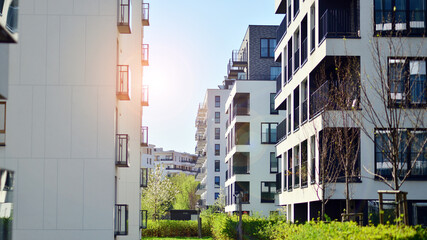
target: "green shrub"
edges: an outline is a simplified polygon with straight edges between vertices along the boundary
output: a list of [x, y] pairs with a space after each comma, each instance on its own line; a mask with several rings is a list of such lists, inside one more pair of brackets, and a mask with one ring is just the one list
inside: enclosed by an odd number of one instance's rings
[[[198, 236], [198, 225], [197, 221], [189, 221], [167, 220], [161, 220], [155, 221], [149, 220], [147, 225], [147, 229], [143, 229], [141, 232], [141, 237], [194, 237]], [[202, 224], [202, 236], [211, 236], [210, 227], [206, 224]]]

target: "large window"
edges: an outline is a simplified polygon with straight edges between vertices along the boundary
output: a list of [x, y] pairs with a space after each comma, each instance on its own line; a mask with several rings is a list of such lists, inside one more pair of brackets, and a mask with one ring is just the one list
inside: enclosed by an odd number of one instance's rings
[[275, 38], [273, 39], [261, 39], [261, 57], [274, 57], [274, 50], [276, 46], [276, 40]]
[[424, 60], [403, 58], [389, 58], [389, 76], [390, 96], [389, 100], [391, 106], [397, 107], [403, 105], [425, 105], [427, 102], [427, 97], [426, 90], [427, 86], [426, 81], [426, 61]]
[[276, 182], [261, 182], [261, 203], [274, 203], [276, 190]]
[[215, 176], [215, 180], [214, 178], [215, 182], [214, 183], [215, 188], [220, 188], [220, 177], [219, 176]]
[[280, 75], [281, 71], [281, 67], [279, 66], [272, 66], [274, 67], [270, 67], [270, 80], [276, 80], [276, 78]]
[[316, 169], [315, 168], [316, 150], [315, 145], [316, 147], [315, 139], [315, 135], [312, 135], [310, 139], [310, 174], [311, 184], [314, 184], [316, 181], [315, 177], [315, 173]]
[[276, 155], [275, 152], [270, 152], [270, 173], [277, 173], [278, 171], [279, 166], [278, 159], [277, 157], [276, 159]]
[[264, 144], [273, 144], [277, 143], [277, 123], [262, 123], [261, 126], [261, 143]]
[[[398, 153], [398, 175], [402, 177], [407, 173], [408, 169], [412, 166], [412, 169], [409, 177], [412, 178], [423, 177], [423, 178], [427, 177], [427, 129], [420, 130], [400, 129], [395, 131], [385, 130], [376, 130], [375, 135], [375, 173], [387, 178], [392, 178], [392, 171], [393, 163], [392, 165], [393, 153], [393, 143], [398, 145], [399, 152]], [[395, 138], [399, 139], [397, 142], [392, 140]]]
[[220, 144], [215, 144], [215, 156], [219, 156], [220, 154]]
[[215, 123], [220, 123], [220, 112], [215, 112]]
[[302, 187], [306, 187], [308, 184], [308, 164], [307, 145], [307, 140], [306, 140], [301, 143], [301, 185]]
[[374, 27], [376, 32], [389, 31], [394, 31], [399, 33], [408, 34], [421, 34], [425, 32], [426, 12], [426, 4], [425, 0], [374, 0], [374, 15], [375, 23]]
[[215, 128], [215, 139], [218, 139], [216, 140], [220, 139], [220, 128]]
[[215, 107], [220, 107], [220, 96], [215, 96]]
[[215, 172], [220, 172], [220, 160], [215, 160]]
[[[235, 196], [238, 196], [240, 193], [242, 197], [242, 203], [247, 204], [249, 203], [250, 197], [250, 182], [235, 182], [235, 187], [234, 185], [235, 192], [234, 190]], [[237, 202], [235, 201], [234, 201], [235, 203]]]

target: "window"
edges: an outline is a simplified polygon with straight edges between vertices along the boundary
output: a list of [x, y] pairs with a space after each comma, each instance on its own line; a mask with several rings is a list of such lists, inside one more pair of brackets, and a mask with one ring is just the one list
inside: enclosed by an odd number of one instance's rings
[[311, 155], [310, 168], [310, 174], [311, 184], [314, 184], [316, 182], [315, 175], [315, 153], [316, 155], [315, 148], [315, 137], [313, 134], [310, 139], [310, 151]]
[[220, 161], [219, 160], [215, 160], [215, 172], [220, 172]]
[[220, 144], [215, 144], [215, 156], [219, 156], [220, 154]]
[[220, 96], [215, 96], [215, 107], [220, 107]]
[[385, 31], [394, 31], [411, 34], [411, 35], [423, 33], [425, 32], [426, 10], [426, 4], [425, 0], [375, 0], [374, 3], [375, 17], [374, 15], [375, 23], [374, 30], [378, 32]]
[[214, 197], [214, 198], [216, 201], [219, 197], [219, 192], [215, 192]]
[[[241, 199], [243, 204], [248, 204], [250, 199], [250, 182], [235, 182], [234, 190], [235, 196], [239, 195], [241, 193], [242, 198]], [[234, 201], [235, 199], [234, 203], [237, 203], [235, 198]]]
[[308, 161], [307, 150], [307, 140], [306, 140], [301, 143], [301, 185], [302, 187], [306, 187], [308, 183], [308, 170], [307, 165]]
[[400, 129], [396, 131], [384, 130], [376, 130], [375, 135], [375, 173], [387, 178], [392, 178], [392, 164], [390, 159], [392, 159], [392, 147], [393, 143], [392, 139], [398, 134], [398, 141], [399, 151], [398, 155], [399, 163], [398, 175], [403, 176], [407, 173], [408, 167], [414, 165], [409, 177], [415, 178], [420, 177], [427, 178], [427, 129], [420, 130]]
[[220, 128], [215, 128], [215, 139], [218, 139], [216, 140], [220, 139]]
[[219, 176], [215, 176], [215, 180], [214, 184], [215, 188], [220, 188], [220, 177]]
[[261, 182], [261, 203], [274, 203], [276, 190], [276, 182]]
[[5, 146], [5, 140], [6, 122], [6, 102], [0, 102], [0, 146]]
[[276, 40], [275, 38], [273, 39], [261, 39], [261, 57], [274, 57], [274, 52], [276, 45]]
[[262, 123], [261, 126], [261, 143], [264, 144], [273, 144], [277, 143], [277, 123]]
[[278, 173], [278, 158], [276, 158], [276, 156], [275, 152], [270, 152], [270, 173]]
[[389, 73], [390, 95], [389, 101], [391, 106], [396, 107], [403, 105], [418, 105], [427, 103], [426, 85], [426, 61], [422, 60], [402, 58], [389, 58]]
[[220, 123], [220, 112], [215, 112], [215, 123]]
[[278, 110], [275, 110], [275, 95], [277, 94], [273, 93], [270, 93], [270, 114], [276, 114], [276, 115], [278, 114]]
[[279, 66], [280, 67], [273, 66], [275, 67], [270, 67], [270, 80], [276, 80], [276, 78], [280, 75], [281, 71], [281, 67]]
[[300, 185], [300, 175], [301, 171], [300, 166], [300, 159], [299, 152], [300, 154], [300, 149], [299, 145], [298, 145], [294, 147], [294, 182], [294, 188], [298, 188]]

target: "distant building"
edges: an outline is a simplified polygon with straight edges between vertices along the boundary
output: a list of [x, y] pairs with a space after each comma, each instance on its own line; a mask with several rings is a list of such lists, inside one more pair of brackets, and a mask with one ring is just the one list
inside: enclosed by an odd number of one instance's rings
[[226, 205], [225, 212], [232, 213], [238, 211], [237, 199], [240, 194], [243, 205], [243, 210], [253, 214], [257, 213], [267, 216], [273, 211], [278, 210], [275, 204], [276, 182], [276, 175], [278, 171], [278, 165], [275, 152], [275, 145], [277, 141], [277, 126], [282, 118], [274, 108], [274, 97], [276, 93], [276, 79], [280, 72], [280, 63], [274, 62], [274, 50], [276, 46], [276, 31], [279, 26], [262, 26], [250, 25], [243, 39], [240, 49], [233, 52], [228, 67], [228, 79], [235, 79], [234, 84], [225, 105], [224, 113], [229, 116], [225, 124], [226, 128], [225, 137], [225, 161], [228, 167], [225, 185]]
[[197, 130], [196, 131], [195, 138], [197, 142], [196, 148], [196, 152], [198, 156], [198, 165], [201, 166], [200, 173], [197, 173], [196, 180], [201, 181], [197, 192], [201, 197], [199, 205], [205, 207], [212, 205], [222, 190], [224, 195], [227, 166], [224, 161], [225, 157], [225, 134], [226, 128], [225, 123], [229, 117], [225, 112], [225, 103], [231, 91], [224, 85], [220, 85], [218, 89], [207, 89], [203, 103], [199, 107], [196, 123]]
[[196, 163], [197, 159], [196, 155], [183, 152], [178, 152], [171, 150], [164, 151], [163, 148], [154, 148], [154, 165], [163, 165], [165, 174], [169, 177], [182, 173], [188, 175], [195, 176], [197, 172]]

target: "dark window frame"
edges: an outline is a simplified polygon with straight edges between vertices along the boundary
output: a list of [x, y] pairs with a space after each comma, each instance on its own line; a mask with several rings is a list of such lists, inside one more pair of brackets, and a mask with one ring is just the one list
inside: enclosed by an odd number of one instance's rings
[[214, 176], [214, 187], [216, 188], [220, 188], [221, 187], [220, 176]]
[[215, 123], [220, 123], [220, 112], [215, 112], [215, 118], [214, 119]]
[[214, 164], [214, 168], [215, 172], [220, 172], [220, 160], [215, 160]]
[[220, 96], [215, 96], [215, 106], [216, 108], [220, 107]]
[[220, 154], [220, 144], [215, 144], [215, 156], [219, 156]]
[[[277, 39], [275, 38], [261, 38], [260, 41], [260, 58], [274, 58], [274, 51], [276, 47], [277, 43]], [[263, 41], [267, 41], [267, 47], [264, 47], [263, 46]], [[263, 51], [264, 48], [267, 48], [267, 54], [265, 55]]]
[[[261, 203], [274, 203], [275, 199], [274, 200], [277, 189], [276, 182], [265, 181], [261, 181], [261, 187], [260, 191], [261, 195], [260, 200]], [[269, 188], [268, 189], [268, 191], [263, 191], [263, 187]], [[266, 199], [265, 195], [270, 195]], [[271, 189], [274, 188], [274, 190]]]
[[[261, 125], [261, 144], [276, 144], [277, 142], [277, 129], [278, 123], [272, 122], [262, 122]], [[264, 135], [263, 131], [263, 127], [264, 125], [268, 125], [267, 132], [264, 134], [267, 134], [266, 138], [268, 139], [265, 142], [263, 139], [263, 135]], [[272, 133], [272, 129], [271, 126], [274, 125], [276, 126], [275, 140]]]
[[[274, 152], [270, 152], [270, 173], [278, 173], [279, 171], [279, 166], [278, 157], [276, 157], [276, 153]], [[271, 160], [275, 159], [274, 160], [274, 161]], [[273, 169], [275, 168], [276, 170]]]
[[215, 140], [219, 140], [220, 138], [220, 128], [215, 128], [214, 132], [215, 130]]

